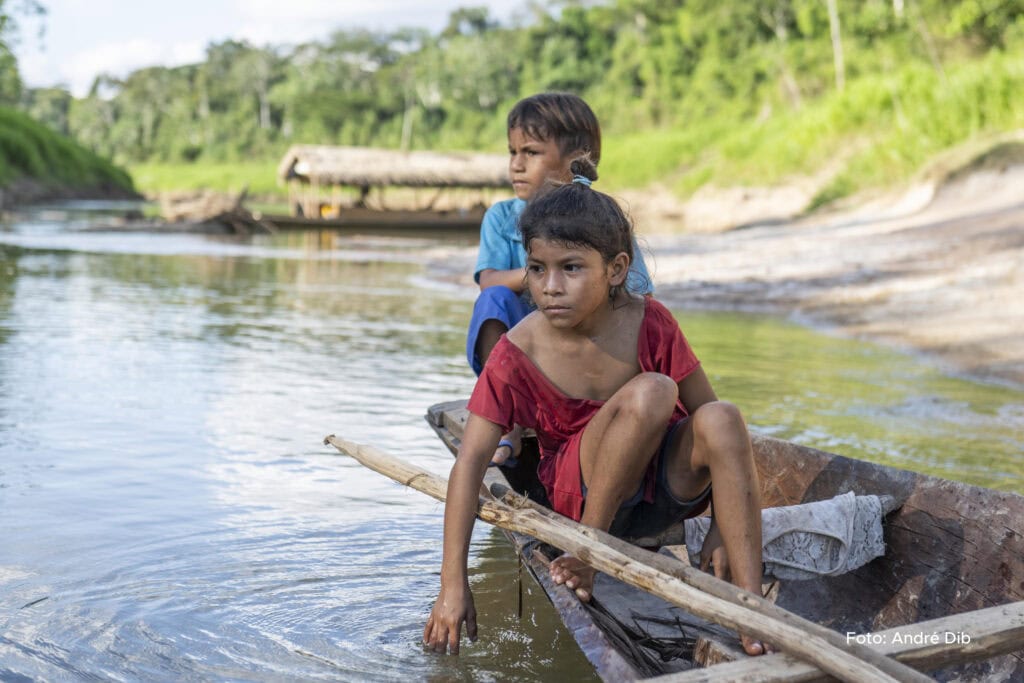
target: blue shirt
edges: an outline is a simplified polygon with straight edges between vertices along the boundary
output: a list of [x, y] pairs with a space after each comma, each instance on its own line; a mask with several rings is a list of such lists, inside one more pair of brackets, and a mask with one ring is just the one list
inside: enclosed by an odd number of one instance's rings
[[[513, 198], [493, 204], [486, 212], [481, 225], [480, 245], [474, 279], [479, 284], [481, 271], [489, 269], [498, 270], [508, 270], [526, 267], [527, 256], [518, 226], [518, 220], [526, 205], [525, 200]], [[634, 239], [633, 249], [634, 257], [626, 283], [628, 291], [644, 294], [651, 294], [655, 290], [638, 245]]]

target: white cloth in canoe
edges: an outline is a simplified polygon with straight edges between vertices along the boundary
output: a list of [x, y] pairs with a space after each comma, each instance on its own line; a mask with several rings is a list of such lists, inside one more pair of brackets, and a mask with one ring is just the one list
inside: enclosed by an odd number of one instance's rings
[[[790, 580], [803, 580], [844, 574], [885, 553], [882, 526], [882, 503], [876, 495], [856, 496], [852, 491], [827, 500], [792, 506], [762, 509], [763, 557], [766, 576]], [[710, 526], [711, 517], [705, 516], [684, 520], [687, 550], [692, 566], [699, 566], [701, 546]]]

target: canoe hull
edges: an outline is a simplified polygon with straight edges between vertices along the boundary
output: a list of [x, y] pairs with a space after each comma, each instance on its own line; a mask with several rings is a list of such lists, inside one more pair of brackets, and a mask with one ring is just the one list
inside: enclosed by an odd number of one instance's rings
[[[775, 439], [755, 436], [753, 440], [762, 488], [762, 504], [766, 507], [797, 504], [824, 499], [845, 491], [892, 496], [900, 507], [885, 519], [886, 554], [859, 569], [839, 577], [817, 581], [784, 583], [780, 587], [778, 602], [781, 606], [842, 631], [873, 631], [1024, 599], [1024, 497], [839, 456]], [[835, 596], [850, 596], [842, 601]]]
[[[840, 577], [776, 582], [770, 595], [779, 606], [842, 633], [868, 633], [1024, 599], [1024, 497], [844, 457], [757, 434], [752, 437], [764, 507], [792, 505], [827, 499], [850, 490], [859, 495], [890, 496], [896, 509], [884, 519], [886, 555]], [[605, 680], [633, 679], [658, 674], [656, 661], [620, 644], [592, 608], [580, 604], [567, 590], [550, 582], [543, 559], [534, 557], [527, 537], [512, 535], [513, 541], [600, 676]], [[681, 613], [688, 634], [700, 641], [720, 637], [721, 631], [651, 597], [610, 584], [606, 594], [595, 588], [597, 598], [607, 595], [608, 609], [628, 623], [639, 610], [666, 616]], [[932, 672], [939, 680], [1024, 680], [1024, 650], [1016, 653]], [[464, 400], [432, 406], [426, 418], [454, 455], [468, 414]], [[490, 467], [487, 478], [503, 482], [506, 475], [513, 488], [543, 503], [543, 491], [535, 479], [536, 443], [527, 442], [519, 468], [505, 471]], [[658, 544], [681, 543], [681, 524], [657, 539]], [[660, 672], [682, 671], [694, 665], [689, 660], [666, 663]]]

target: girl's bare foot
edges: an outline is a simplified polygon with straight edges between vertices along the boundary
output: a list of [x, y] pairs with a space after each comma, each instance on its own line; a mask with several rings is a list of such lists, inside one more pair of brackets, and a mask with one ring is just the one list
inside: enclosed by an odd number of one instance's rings
[[572, 589], [582, 602], [589, 602], [593, 592], [593, 587], [596, 570], [569, 554], [564, 554], [550, 563], [549, 571], [553, 581], [560, 585], [564, 583], [568, 588]]

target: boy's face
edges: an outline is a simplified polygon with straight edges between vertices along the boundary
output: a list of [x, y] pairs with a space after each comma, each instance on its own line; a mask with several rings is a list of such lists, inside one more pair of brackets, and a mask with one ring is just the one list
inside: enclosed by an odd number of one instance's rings
[[569, 165], [572, 159], [563, 156], [554, 140], [543, 141], [529, 136], [519, 127], [510, 129], [508, 133], [509, 153], [509, 175], [516, 197], [527, 201], [542, 187], [548, 178], [565, 181], [570, 181]]

